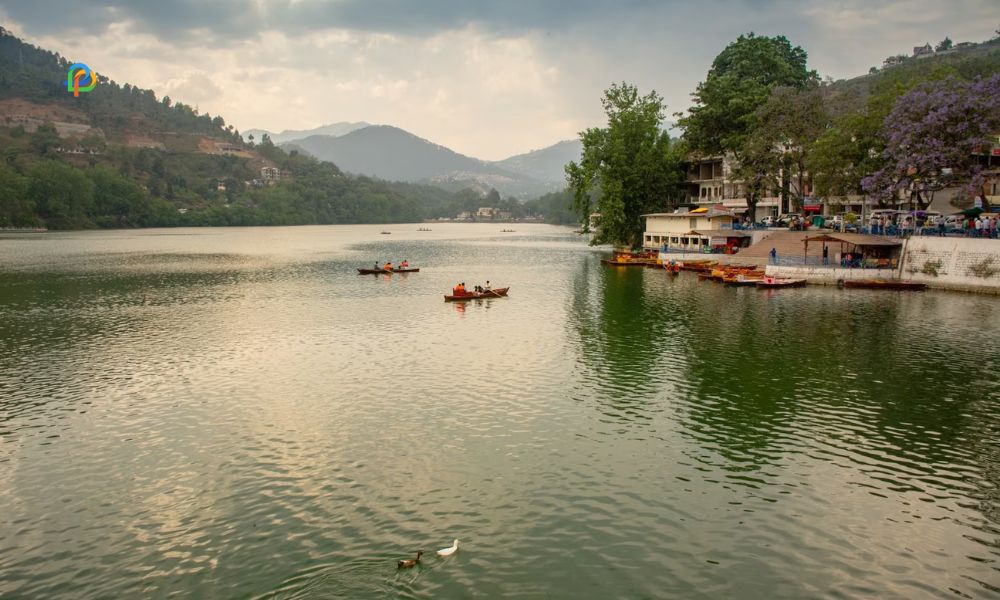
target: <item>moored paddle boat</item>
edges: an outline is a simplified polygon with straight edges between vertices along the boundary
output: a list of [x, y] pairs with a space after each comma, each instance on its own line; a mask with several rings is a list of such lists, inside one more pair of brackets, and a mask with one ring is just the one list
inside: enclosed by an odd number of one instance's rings
[[765, 276], [764, 278], [754, 284], [759, 288], [778, 288], [801, 287], [806, 285], [806, 279], [777, 278], [769, 276]]

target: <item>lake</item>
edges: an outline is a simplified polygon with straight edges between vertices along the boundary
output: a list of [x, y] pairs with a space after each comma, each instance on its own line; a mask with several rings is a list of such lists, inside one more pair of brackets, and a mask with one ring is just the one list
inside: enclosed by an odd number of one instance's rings
[[[79, 232], [0, 235], [0, 597], [63, 598], [388, 598], [850, 598], [999, 597], [1000, 586], [1000, 298], [942, 292], [904, 293], [817, 287], [769, 291], [701, 283], [689, 272], [672, 279], [656, 269], [611, 269], [600, 264], [603, 252], [566, 228], [520, 224], [405, 225]], [[511, 290], [508, 298], [452, 304], [442, 298], [460, 280], [470, 287], [487, 281]], [[355, 268], [406, 257], [420, 273], [360, 277]], [[395, 561], [425, 551], [420, 567], [397, 571]], [[433, 553], [458, 538], [460, 551], [442, 560]]]

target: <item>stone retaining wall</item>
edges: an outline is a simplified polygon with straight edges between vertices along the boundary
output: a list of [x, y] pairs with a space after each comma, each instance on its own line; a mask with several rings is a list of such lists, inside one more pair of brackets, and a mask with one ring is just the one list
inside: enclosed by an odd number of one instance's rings
[[917, 236], [906, 240], [900, 265], [900, 277], [927, 284], [931, 287], [1000, 294], [1000, 240], [946, 237]]

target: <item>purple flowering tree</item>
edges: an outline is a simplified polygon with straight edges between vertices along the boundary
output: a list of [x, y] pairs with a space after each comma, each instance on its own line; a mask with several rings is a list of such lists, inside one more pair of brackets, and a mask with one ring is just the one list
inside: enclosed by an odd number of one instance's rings
[[947, 185], [964, 184], [971, 195], [982, 194], [984, 179], [980, 154], [988, 152], [993, 138], [1000, 133], [1000, 72], [987, 78], [968, 82], [949, 80], [926, 83], [901, 96], [884, 122], [881, 133], [887, 142], [883, 156], [885, 166], [862, 180], [862, 188], [881, 203], [905, 194], [918, 208], [925, 209], [933, 199], [933, 193]]

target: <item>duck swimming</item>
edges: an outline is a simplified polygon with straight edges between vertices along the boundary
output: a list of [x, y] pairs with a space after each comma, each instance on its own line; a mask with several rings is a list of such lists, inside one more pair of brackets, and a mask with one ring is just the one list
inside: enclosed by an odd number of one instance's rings
[[457, 552], [459, 545], [459, 540], [455, 539], [451, 547], [446, 548], [438, 550], [437, 553], [440, 556], [444, 557], [449, 556]]
[[401, 569], [414, 567], [420, 562], [420, 558], [424, 552], [418, 551], [414, 559], [407, 559], [398, 561], [397, 568]]

